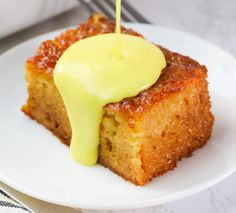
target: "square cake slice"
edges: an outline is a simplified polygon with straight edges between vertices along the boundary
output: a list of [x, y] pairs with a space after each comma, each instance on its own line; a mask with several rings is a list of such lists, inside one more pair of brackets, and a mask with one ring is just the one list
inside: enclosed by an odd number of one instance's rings
[[[100, 128], [99, 163], [108, 168], [132, 183], [139, 185], [143, 185], [150, 181], [154, 177], [159, 176], [176, 167], [178, 161], [185, 157], [191, 156], [192, 152], [206, 144], [206, 143], [211, 136], [214, 118], [210, 110], [211, 106], [208, 90], [207, 73], [206, 67], [201, 65], [197, 62], [190, 58], [170, 51], [164, 48], [160, 47], [164, 54], [167, 62], [167, 67], [163, 70], [161, 75], [157, 82], [150, 88], [142, 92], [135, 97], [125, 99], [118, 103], [112, 103], [104, 106], [104, 116]], [[43, 42], [37, 50], [34, 56], [27, 60], [26, 65], [26, 77], [28, 93], [28, 100], [21, 110], [27, 115], [34, 119], [51, 131], [64, 143], [69, 145], [71, 137], [71, 129], [64, 104], [60, 95], [54, 84], [53, 77], [53, 70], [57, 61], [64, 51], [72, 44], [77, 41], [87, 37], [99, 34], [114, 32], [115, 27], [115, 23], [100, 15], [94, 15], [89, 18], [87, 22], [79, 25], [74, 29], [69, 30], [63, 33], [54, 39]], [[122, 28], [123, 33], [139, 36], [141, 35], [129, 29]]]

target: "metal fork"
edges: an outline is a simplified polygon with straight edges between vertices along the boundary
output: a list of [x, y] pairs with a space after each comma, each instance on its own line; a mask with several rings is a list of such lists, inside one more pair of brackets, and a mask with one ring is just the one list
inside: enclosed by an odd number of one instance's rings
[[[115, 19], [115, 13], [116, 9], [115, 4], [115, 0], [90, 0], [92, 1], [84, 0], [78, 0], [78, 2], [85, 6], [85, 7], [88, 11], [92, 13], [97, 12], [102, 13], [111, 19]], [[126, 1], [128, 0], [122, 0], [122, 10], [121, 17], [123, 21], [128, 22], [133, 22], [148, 23], [152, 23], [148, 20], [135, 9], [134, 8], [131, 4]]]

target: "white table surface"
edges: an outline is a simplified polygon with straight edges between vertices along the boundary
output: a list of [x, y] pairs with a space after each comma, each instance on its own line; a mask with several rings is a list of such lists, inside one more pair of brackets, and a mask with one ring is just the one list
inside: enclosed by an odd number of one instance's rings
[[[236, 0], [173, 0], [169, 1], [165, 0], [129, 0], [134, 6], [155, 24], [195, 34], [221, 47], [236, 56]], [[187, 198], [163, 205], [134, 210], [116, 211], [109, 211], [110, 212], [152, 213], [156, 212], [161, 213], [222, 213], [236, 213], [236, 173], [235, 173], [211, 188], [194, 195]], [[46, 32], [76, 24], [85, 19], [88, 14], [84, 7], [77, 7], [71, 11], [44, 22], [0, 40], [0, 54], [19, 43], [33, 37]], [[12, 189], [0, 182], [0, 187], [10, 192], [36, 212], [43, 213], [70, 213], [83, 212], [87, 213], [102, 212], [109, 212], [107, 211], [81, 210], [77, 210], [48, 203], [27, 196]]]

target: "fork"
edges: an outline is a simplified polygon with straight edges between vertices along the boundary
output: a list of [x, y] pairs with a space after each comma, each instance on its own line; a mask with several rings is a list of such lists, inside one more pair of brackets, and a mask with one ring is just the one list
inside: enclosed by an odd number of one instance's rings
[[[116, 8], [114, 0], [90, 0], [92, 1], [84, 0], [78, 0], [78, 2], [85, 6], [86, 9], [91, 13], [98, 12], [102, 13], [111, 19], [115, 19], [116, 15], [115, 14]], [[148, 20], [135, 9], [134, 8], [127, 0], [122, 0], [122, 10], [121, 17], [123, 21], [128, 22], [133, 22], [148, 23], [152, 23]]]

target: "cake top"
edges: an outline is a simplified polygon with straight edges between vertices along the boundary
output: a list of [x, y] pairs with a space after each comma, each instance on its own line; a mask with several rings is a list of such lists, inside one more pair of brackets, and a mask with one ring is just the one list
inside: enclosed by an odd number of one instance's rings
[[[189, 81], [190, 83], [193, 79], [206, 78], [207, 76], [207, 69], [194, 60], [186, 56], [172, 52], [162, 47], [160, 47], [164, 54], [167, 62], [167, 67], [163, 70], [161, 75], [157, 82], [150, 88], [142, 92], [134, 98], [128, 98], [118, 103], [114, 103], [106, 105], [107, 109], [128, 111], [132, 114], [133, 112], [137, 113], [144, 111], [145, 108], [164, 98], [169, 94], [182, 90]], [[88, 18], [86, 23], [79, 24], [76, 28], [68, 30], [58, 36], [53, 40], [47, 40], [42, 43], [36, 51], [35, 55], [27, 60], [28, 64], [35, 66], [37, 71], [46, 73], [51, 76], [53, 76], [53, 70], [59, 58], [68, 47], [77, 41], [89, 37], [100, 34], [113, 33], [115, 29], [115, 22], [99, 14], [95, 14]], [[122, 33], [142, 37], [142, 35], [132, 30], [122, 27]]]
[[[95, 15], [90, 16], [86, 23], [79, 24], [76, 28], [68, 30], [58, 36], [53, 40], [47, 40], [42, 43], [36, 51], [34, 56], [28, 60], [32, 62], [36, 65], [38, 69], [46, 70], [48, 73], [52, 74], [57, 61], [66, 49], [74, 43], [82, 39], [96, 35], [101, 34], [109, 33], [113, 33], [115, 29], [115, 22], [110, 20], [104, 16], [97, 14], [93, 14]], [[133, 30], [122, 27], [122, 33], [137, 36], [142, 36], [134, 31]]]

